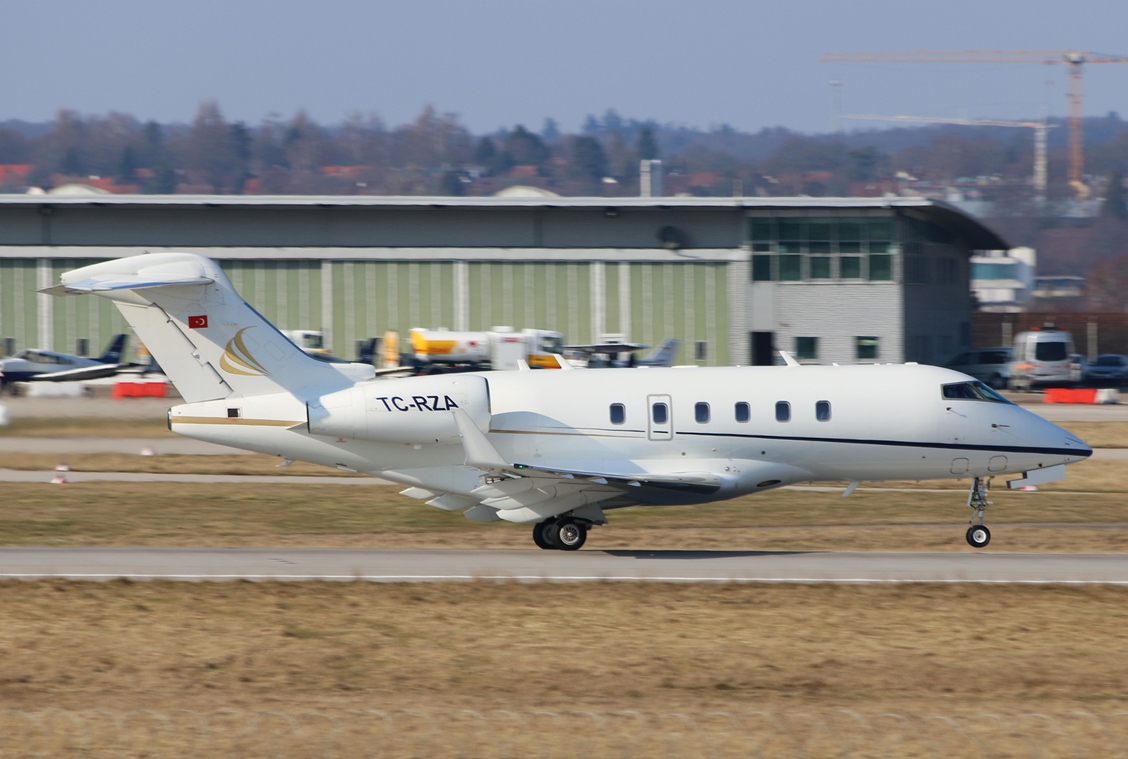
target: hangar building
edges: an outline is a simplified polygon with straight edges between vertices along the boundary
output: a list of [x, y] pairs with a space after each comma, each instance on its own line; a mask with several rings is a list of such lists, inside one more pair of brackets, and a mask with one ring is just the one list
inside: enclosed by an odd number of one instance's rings
[[38, 347], [73, 352], [81, 338], [95, 354], [124, 323], [110, 303], [98, 298], [50, 298], [35, 291], [57, 283], [61, 271], [113, 257], [171, 250], [197, 252], [219, 260], [245, 299], [282, 329], [321, 329], [336, 354], [352, 357], [356, 340], [414, 327], [478, 330], [500, 325], [560, 330], [571, 343], [598, 342], [610, 333], [655, 346], [666, 336], [683, 341], [677, 362], [710, 365], [771, 363], [773, 348], [791, 351], [805, 362], [941, 361], [970, 343], [970, 258], [977, 251], [1006, 249], [1006, 242], [978, 221], [949, 205], [919, 198], [520, 198], [229, 196], [0, 196], [0, 348]]

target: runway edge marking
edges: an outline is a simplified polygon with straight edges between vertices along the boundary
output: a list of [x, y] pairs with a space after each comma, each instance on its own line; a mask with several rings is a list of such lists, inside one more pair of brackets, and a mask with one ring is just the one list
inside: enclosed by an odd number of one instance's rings
[[0, 573], [0, 579], [25, 580], [40, 580], [57, 579], [83, 581], [106, 581], [120, 579], [144, 581], [263, 581], [292, 582], [321, 581], [355, 581], [392, 583], [403, 582], [474, 582], [514, 582], [536, 583], [598, 582], [707, 583], [774, 584], [850, 584], [854, 585], [881, 584], [983, 584], [1006, 585], [1095, 585], [1128, 586], [1128, 580], [1074, 579], [978, 579], [958, 578], [936, 579], [868, 578], [785, 578], [755, 577], [739, 578], [658, 576], [646, 577], [563, 576], [551, 577], [536, 575], [368, 575], [360, 574], [338, 575], [240, 575], [234, 574], [190, 575], [107, 573]]

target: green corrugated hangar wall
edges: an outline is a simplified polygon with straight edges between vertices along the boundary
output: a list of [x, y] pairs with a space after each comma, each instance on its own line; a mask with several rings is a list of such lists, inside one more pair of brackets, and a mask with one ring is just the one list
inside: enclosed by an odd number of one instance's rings
[[[353, 358], [356, 341], [392, 330], [405, 333], [412, 327], [483, 330], [500, 325], [561, 331], [569, 343], [596, 342], [606, 333], [624, 333], [630, 340], [656, 345], [669, 336], [682, 340], [677, 363], [694, 363], [696, 341], [706, 343], [704, 365], [729, 364], [728, 264], [713, 262], [670, 263], [381, 261], [263, 260], [220, 260], [241, 295], [280, 329], [320, 329], [327, 332], [333, 352]], [[73, 352], [78, 338], [88, 338], [90, 353], [97, 355], [113, 335], [127, 327], [110, 301], [91, 297], [52, 298], [49, 303], [51, 327], [47, 346], [40, 331], [40, 306], [35, 292], [41, 285], [37, 259], [1, 259], [0, 264], [0, 337], [15, 339], [17, 348], [38, 347]], [[61, 272], [95, 262], [91, 259], [50, 259], [50, 283], [58, 283]]]

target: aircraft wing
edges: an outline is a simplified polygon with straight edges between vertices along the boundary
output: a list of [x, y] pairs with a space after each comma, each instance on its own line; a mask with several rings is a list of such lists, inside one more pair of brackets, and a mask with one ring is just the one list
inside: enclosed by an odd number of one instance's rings
[[565, 345], [564, 350], [573, 350], [591, 354], [591, 353], [602, 354], [631, 352], [646, 349], [650, 346], [642, 344], [630, 343], [604, 343], [600, 344]]
[[[466, 455], [465, 464], [485, 472], [484, 483], [471, 493], [479, 503], [465, 513], [468, 518], [483, 521], [537, 522], [567, 512], [585, 516], [599, 522], [603, 522], [602, 510], [595, 504], [612, 499], [631, 499], [632, 491], [643, 488], [656, 488], [664, 490], [708, 494], [714, 493], [725, 485], [720, 475], [708, 472], [641, 472], [635, 462], [606, 462], [598, 468], [578, 469], [542, 464], [533, 465], [507, 461], [462, 409], [453, 409]], [[440, 508], [444, 501], [436, 499]]]
[[135, 365], [121, 362], [120, 364], [98, 364], [55, 372], [46, 372], [31, 376], [27, 380], [36, 382], [45, 381], [51, 382], [84, 381], [114, 376], [123, 370]]

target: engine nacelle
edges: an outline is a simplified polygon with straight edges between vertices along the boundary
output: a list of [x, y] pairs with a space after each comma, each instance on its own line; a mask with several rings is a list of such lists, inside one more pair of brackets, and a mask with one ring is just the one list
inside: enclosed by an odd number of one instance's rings
[[327, 395], [307, 404], [308, 429], [311, 434], [388, 443], [423, 444], [454, 442], [460, 438], [458, 426], [452, 411], [457, 408], [465, 412], [480, 429], [487, 431], [490, 418], [488, 386], [484, 377], [470, 375], [442, 375], [369, 382]]

